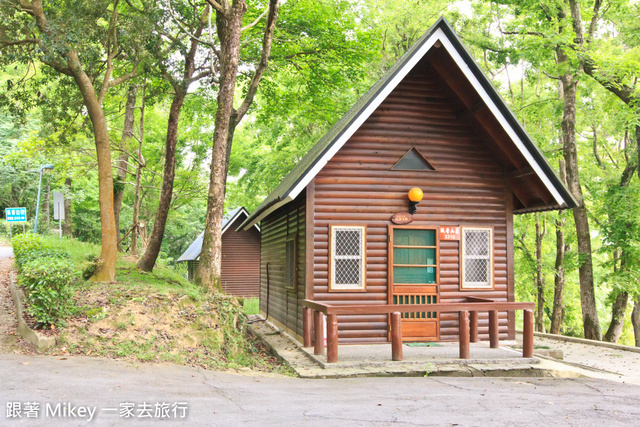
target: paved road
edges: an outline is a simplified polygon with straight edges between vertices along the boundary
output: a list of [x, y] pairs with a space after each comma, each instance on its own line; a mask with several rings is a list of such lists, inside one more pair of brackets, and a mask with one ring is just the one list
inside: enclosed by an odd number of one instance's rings
[[[637, 425], [640, 418], [640, 386], [592, 379], [574, 379], [422, 378], [365, 378], [334, 380], [306, 380], [277, 377], [241, 376], [172, 365], [133, 364], [105, 359], [75, 357], [63, 358], [0, 354], [0, 371], [3, 375], [0, 391], [0, 425], [86, 425], [89, 417], [61, 418], [63, 405], [56, 412], [56, 405], [69, 402], [73, 405], [95, 408], [91, 425], [155, 425], [159, 420], [155, 412], [156, 403], [169, 405], [184, 402], [188, 409], [188, 419], [179, 419], [183, 405], [176, 405], [176, 415], [168, 424], [182, 424], [232, 426], [241, 425], [261, 426], [290, 425], [332, 426], [439, 425], [484, 426], [540, 425], [545, 424], [587, 426]], [[38, 402], [40, 418], [27, 420], [25, 413], [26, 402]], [[15, 409], [14, 402], [21, 403], [22, 418], [6, 419], [7, 404]], [[127, 407], [126, 403], [133, 403], [134, 419], [120, 418], [119, 410]], [[146, 414], [145, 402], [152, 408], [150, 420], [139, 418], [139, 414]]]
[[10, 247], [0, 246], [0, 259], [13, 257], [13, 255], [12, 248]]
[[[621, 381], [634, 382], [640, 385], [640, 353], [629, 351], [623, 349], [613, 348], [595, 345], [590, 345], [553, 339], [546, 337], [536, 336], [534, 340], [535, 344], [562, 351], [565, 361], [575, 365], [579, 365], [616, 374]], [[638, 423], [640, 426], [640, 419]]]

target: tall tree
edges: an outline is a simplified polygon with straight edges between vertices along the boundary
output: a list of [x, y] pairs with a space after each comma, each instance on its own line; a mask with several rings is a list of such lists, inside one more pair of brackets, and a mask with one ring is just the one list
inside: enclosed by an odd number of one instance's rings
[[[220, 45], [218, 51], [219, 84], [218, 89], [209, 187], [207, 199], [207, 209], [202, 249], [195, 277], [195, 283], [209, 290], [221, 290], [220, 276], [221, 272], [221, 235], [228, 166], [235, 129], [248, 111], [253, 101], [262, 77], [268, 65], [279, 8], [279, 0], [269, 0], [260, 58], [246, 90], [246, 94], [237, 110], [234, 106], [234, 101], [240, 54], [240, 42], [243, 29], [242, 25], [247, 6], [245, 0], [223, 0], [219, 3], [214, 0], [206, 0], [216, 12], [216, 29]], [[245, 30], [249, 30], [254, 24], [250, 24]]]
[[146, 271], [152, 271], [160, 251], [171, 204], [175, 176], [176, 156], [176, 146], [178, 138], [178, 128], [181, 109], [191, 84], [211, 74], [211, 68], [199, 66], [196, 62], [202, 35], [209, 18], [209, 7], [205, 6], [199, 14], [195, 13], [189, 24], [185, 24], [175, 15], [169, 2], [169, 7], [178, 26], [175, 30], [187, 32], [189, 39], [185, 46], [182, 41], [182, 35], [168, 28], [160, 30], [171, 42], [172, 49], [167, 51], [172, 56], [175, 48], [185, 53], [182, 65], [181, 75], [177, 76], [170, 66], [176, 64], [171, 64], [170, 57], [164, 58], [160, 65], [162, 77], [169, 82], [173, 90], [173, 96], [169, 112], [165, 145], [163, 178], [158, 207], [153, 227], [146, 250], [137, 265], [139, 269]]
[[116, 168], [116, 180], [114, 184], [114, 213], [118, 242], [118, 251], [123, 251], [120, 235], [120, 214], [129, 167], [129, 157], [128, 150], [129, 144], [133, 136], [134, 120], [134, 116], [137, 93], [137, 85], [129, 85], [126, 100], [124, 122], [122, 132], [122, 137], [119, 145], [120, 153], [118, 157]]
[[[80, 94], [93, 128], [97, 161], [102, 243], [100, 258], [102, 262], [91, 280], [98, 281], [114, 281], [117, 256], [117, 240], [113, 204], [113, 178], [108, 127], [102, 104], [109, 89], [128, 80], [136, 73], [137, 60], [127, 71], [116, 67], [119, 60], [129, 55], [138, 55], [133, 36], [128, 39], [132, 43], [126, 46], [121, 43], [121, 35], [134, 33], [134, 24], [126, 15], [118, 0], [107, 1], [59, 3], [51, 4], [38, 0], [0, 0], [0, 18], [5, 23], [0, 38], [0, 50], [13, 52], [12, 56], [2, 55], [5, 61], [17, 58], [25, 64], [37, 59], [57, 72], [72, 79]], [[144, 19], [138, 15], [137, 20]], [[119, 75], [114, 77], [116, 70]]]
[[[581, 67], [586, 73], [630, 107], [635, 115], [631, 129], [635, 136], [634, 144], [629, 147], [625, 143], [625, 151], [626, 165], [622, 172], [618, 187], [622, 189], [629, 187], [632, 178], [637, 169], [640, 158], [640, 126], [638, 122], [640, 118], [640, 96], [635, 87], [640, 69], [633, 53], [628, 59], [618, 54], [615, 59], [609, 58], [608, 70], [603, 70], [594, 57], [592, 43], [596, 31], [603, 17], [601, 0], [595, 0], [593, 6], [588, 28], [586, 39], [582, 36], [584, 26], [581, 15], [580, 4], [577, 0], [570, 0], [572, 25], [578, 42], [572, 46], [576, 53]], [[606, 340], [616, 342], [622, 331], [629, 293], [625, 291], [619, 291], [612, 294], [612, 318], [608, 329], [605, 335]], [[627, 240], [632, 240], [629, 235], [625, 241], [618, 241], [618, 256], [621, 263], [615, 267], [628, 274], [632, 261], [629, 257], [630, 247]], [[626, 2], [617, 2], [616, 6], [622, 8], [621, 14], [623, 21], [627, 18], [623, 15], [639, 11], [638, 5], [625, 5]], [[621, 217], [627, 229], [631, 227], [630, 222], [625, 220], [625, 213], [617, 213], [613, 208], [612, 215]], [[631, 38], [625, 37], [637, 47], [639, 43]], [[632, 151], [632, 155], [628, 155], [627, 151]], [[616, 217], [611, 220], [616, 223]]]
[[[584, 337], [599, 340], [602, 336], [599, 323], [596, 303], [590, 228], [580, 180], [580, 171], [577, 152], [576, 131], [576, 99], [579, 81], [583, 74], [583, 67], [574, 54], [573, 46], [586, 43], [582, 28], [573, 26], [573, 16], [581, 13], [575, 1], [549, 3], [525, 0], [515, 0], [510, 2], [495, 1], [495, 3], [508, 3], [517, 18], [508, 23], [510, 30], [502, 31], [503, 34], [519, 36], [514, 42], [521, 44], [522, 53], [549, 75], [556, 74], [561, 84], [563, 99], [562, 120], [561, 124], [562, 134], [563, 155], [566, 163], [567, 184], [578, 205], [573, 211], [578, 245], [580, 289]], [[557, 65], [551, 73], [545, 71], [552, 53]]]
[[536, 236], [535, 240], [536, 252], [536, 288], [537, 292], [535, 320], [535, 330], [539, 332], [546, 332], [544, 321], [545, 307], [545, 287], [543, 271], [543, 261], [542, 257], [543, 245], [543, 241], [547, 234], [547, 230], [546, 221], [540, 219], [540, 215], [536, 213]]
[[[549, 332], [552, 334], [559, 334], [561, 330], [563, 319], [564, 305], [563, 301], [565, 281], [565, 260], [568, 247], [565, 241], [565, 212], [560, 211], [555, 221], [556, 237], [556, 252], [554, 282], [554, 291], [553, 304], [551, 318], [551, 323]], [[559, 165], [560, 177], [563, 182], [566, 182], [566, 170], [564, 161], [562, 160]]]

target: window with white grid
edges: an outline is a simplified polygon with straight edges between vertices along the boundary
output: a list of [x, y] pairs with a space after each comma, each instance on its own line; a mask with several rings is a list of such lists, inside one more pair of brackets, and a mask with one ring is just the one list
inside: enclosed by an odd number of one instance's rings
[[492, 260], [493, 250], [492, 228], [476, 228], [464, 227], [462, 230], [462, 272], [461, 289], [490, 289], [493, 287], [492, 274]]
[[339, 291], [343, 290], [348, 291], [354, 290], [356, 291], [365, 290], [365, 246], [366, 234], [364, 226], [330, 226], [330, 281], [329, 288], [333, 291]]

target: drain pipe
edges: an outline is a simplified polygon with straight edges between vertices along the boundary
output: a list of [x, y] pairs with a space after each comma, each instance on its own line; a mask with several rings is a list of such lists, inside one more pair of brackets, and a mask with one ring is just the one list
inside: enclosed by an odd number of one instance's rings
[[267, 288], [266, 311], [266, 315], [264, 319], [258, 319], [251, 321], [247, 322], [247, 324], [251, 324], [259, 322], [263, 322], [267, 320], [269, 316], [269, 307], [270, 287], [269, 266], [269, 262], [267, 262], [266, 267], [266, 282]]

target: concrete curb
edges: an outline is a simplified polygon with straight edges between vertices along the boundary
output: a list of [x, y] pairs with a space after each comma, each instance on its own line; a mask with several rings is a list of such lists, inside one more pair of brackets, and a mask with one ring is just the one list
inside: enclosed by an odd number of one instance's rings
[[[250, 323], [248, 329], [262, 340], [271, 352], [286, 363], [302, 378], [317, 379], [367, 377], [521, 377], [525, 378], [540, 377], [566, 377], [567, 375], [555, 365], [550, 368], [545, 364], [541, 364], [539, 359], [516, 359], [506, 360], [502, 363], [486, 363], [489, 361], [477, 359], [461, 362], [457, 359], [430, 360], [417, 362], [408, 361], [402, 362], [393, 362], [364, 366], [350, 363], [328, 364], [320, 358], [310, 354], [302, 348], [298, 342], [286, 333], [268, 321]], [[250, 321], [259, 319], [250, 315]], [[571, 373], [570, 377], [576, 377], [581, 375]]]
[[[633, 352], [640, 353], [640, 347], [635, 347], [612, 343], [581, 338], [572, 337], [538, 332], [534, 332], [534, 336], [538, 336], [551, 339], [582, 344], [602, 347]], [[517, 334], [522, 334], [522, 331], [517, 330]]]
[[12, 298], [14, 302], [17, 319], [18, 323], [17, 330], [21, 337], [30, 343], [33, 344], [38, 352], [44, 351], [52, 347], [56, 344], [56, 338], [54, 337], [43, 336], [34, 330], [30, 328], [24, 320], [22, 313], [22, 305], [21, 301], [24, 297], [23, 292], [14, 285], [13, 273], [10, 273], [10, 285]]

